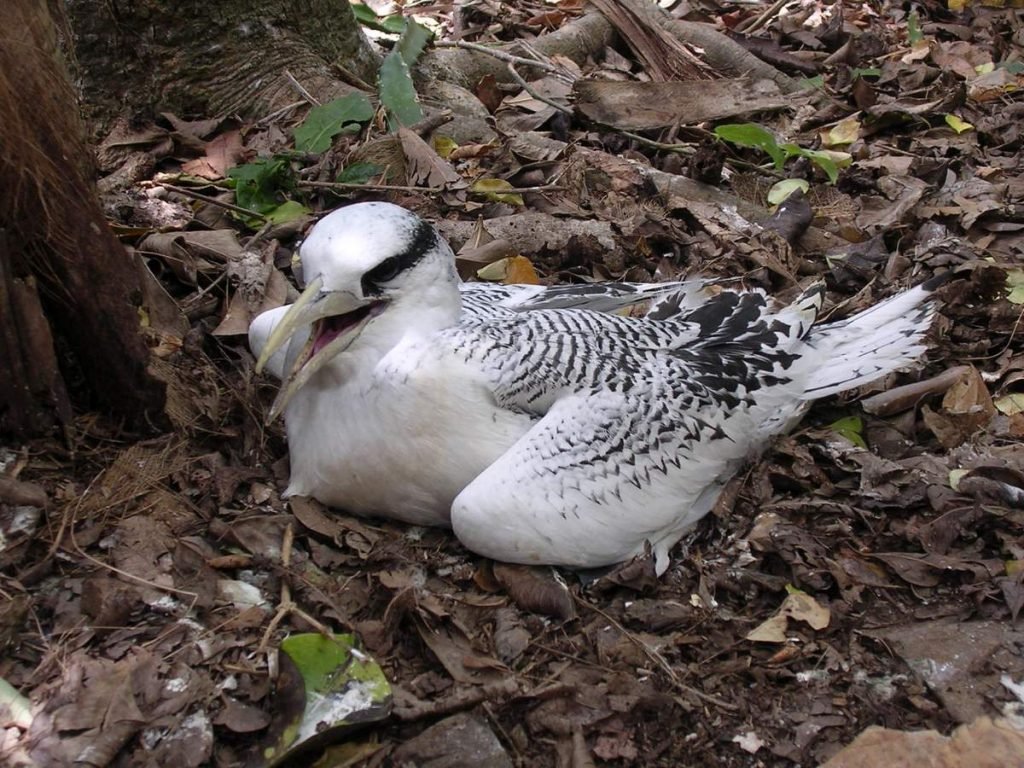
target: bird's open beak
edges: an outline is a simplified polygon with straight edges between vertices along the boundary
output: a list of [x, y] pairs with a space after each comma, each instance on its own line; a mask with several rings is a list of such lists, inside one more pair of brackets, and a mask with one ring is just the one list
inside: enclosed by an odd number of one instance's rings
[[312, 326], [308, 340], [284, 376], [280, 390], [267, 417], [268, 422], [273, 421], [282, 411], [297, 391], [308, 382], [310, 378], [328, 362], [349, 347], [360, 334], [371, 319], [383, 309], [385, 302], [364, 299], [346, 291], [323, 291], [323, 277], [318, 277], [309, 283], [298, 299], [283, 316], [272, 332], [257, 361], [256, 370], [258, 374], [273, 354], [285, 344], [300, 328]]

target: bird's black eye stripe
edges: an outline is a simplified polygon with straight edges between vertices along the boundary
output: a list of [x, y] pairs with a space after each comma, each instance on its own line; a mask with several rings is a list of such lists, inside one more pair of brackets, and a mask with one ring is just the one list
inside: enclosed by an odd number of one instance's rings
[[408, 246], [400, 253], [384, 260], [363, 275], [361, 282], [364, 295], [377, 295], [381, 293], [380, 284], [391, 281], [402, 272], [412, 267], [421, 260], [430, 249], [436, 247], [438, 235], [432, 226], [424, 221], [420, 221], [411, 232]]
[[389, 257], [365, 274], [363, 280], [376, 284], [389, 281], [395, 278], [403, 268], [402, 264], [398, 257]]

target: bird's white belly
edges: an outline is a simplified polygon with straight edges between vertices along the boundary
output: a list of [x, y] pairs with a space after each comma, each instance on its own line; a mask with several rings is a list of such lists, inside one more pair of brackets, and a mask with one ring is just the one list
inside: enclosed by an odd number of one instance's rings
[[473, 379], [436, 365], [417, 368], [413, 374], [382, 363], [373, 373], [342, 380], [325, 375], [324, 381], [310, 382], [289, 405], [286, 416], [291, 458], [291, 479], [286, 495], [311, 495], [323, 503], [357, 514], [383, 516], [417, 524], [449, 526], [452, 501], [459, 492], [521, 437], [533, 425], [530, 417], [500, 409]]

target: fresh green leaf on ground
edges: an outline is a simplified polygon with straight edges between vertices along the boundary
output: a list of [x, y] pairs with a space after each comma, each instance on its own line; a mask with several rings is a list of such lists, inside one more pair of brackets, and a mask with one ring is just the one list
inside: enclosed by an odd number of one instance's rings
[[294, 174], [287, 158], [276, 156], [258, 159], [250, 163], [232, 168], [228, 172], [228, 178], [234, 182], [237, 205], [241, 207], [259, 214], [266, 214], [281, 204], [284, 199], [284, 192], [294, 188]]
[[366, 184], [374, 177], [383, 172], [385, 168], [379, 164], [367, 162], [359, 162], [346, 165], [336, 179], [337, 183], [354, 184]]
[[729, 124], [718, 126], [713, 133], [719, 138], [740, 147], [760, 149], [770, 156], [777, 169], [781, 169], [784, 162], [787, 158], [787, 154], [779, 145], [774, 135], [762, 126], [752, 123], [743, 124]]
[[321, 153], [330, 148], [333, 138], [340, 133], [358, 130], [358, 124], [368, 122], [373, 116], [373, 107], [366, 95], [360, 92], [356, 92], [311, 109], [305, 120], [294, 131], [296, 149], [302, 152]]
[[424, 115], [419, 104], [409, 68], [398, 51], [394, 50], [385, 57], [380, 69], [379, 80], [379, 91], [381, 103], [387, 110], [391, 127], [396, 130], [400, 125], [409, 126], [421, 120]]
[[867, 444], [863, 436], [863, 420], [858, 416], [850, 416], [839, 419], [833, 423], [828, 427], [858, 447], [867, 449]]

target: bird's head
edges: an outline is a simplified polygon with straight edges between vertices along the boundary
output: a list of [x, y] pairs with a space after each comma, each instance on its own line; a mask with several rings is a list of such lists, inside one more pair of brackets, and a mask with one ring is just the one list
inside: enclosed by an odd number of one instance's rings
[[421, 312], [450, 307], [455, 314], [458, 306], [457, 275], [451, 248], [430, 224], [408, 211], [391, 203], [358, 203], [336, 210], [317, 223], [299, 248], [303, 272], [309, 279], [306, 288], [274, 328], [257, 361], [257, 372], [301, 328], [310, 327], [309, 339], [285, 372], [279, 394], [270, 412], [271, 420], [281, 413], [290, 399], [315, 373], [347, 349], [375, 323], [379, 325], [386, 312], [393, 317], [398, 306], [419, 307]]

